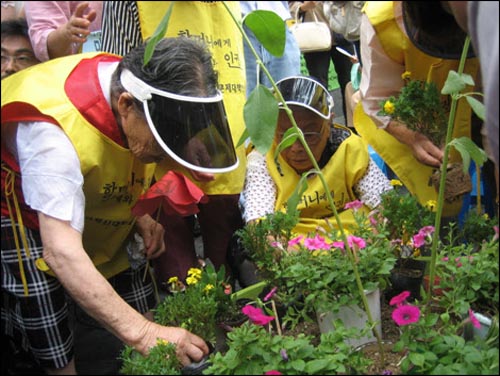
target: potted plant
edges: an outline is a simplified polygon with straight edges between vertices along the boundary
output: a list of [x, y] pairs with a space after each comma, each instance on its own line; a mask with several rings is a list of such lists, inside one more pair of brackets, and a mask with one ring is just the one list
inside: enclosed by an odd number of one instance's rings
[[362, 352], [353, 351], [351, 347], [344, 342], [344, 338], [353, 335], [352, 331], [343, 327], [342, 323], [338, 322], [336, 331], [323, 334], [319, 338], [302, 333], [296, 335], [281, 333], [275, 330], [270, 330], [266, 323], [274, 321], [275, 317], [267, 315], [257, 308], [249, 314], [250, 320], [228, 334], [228, 340], [229, 350], [225, 353], [215, 353], [210, 356], [210, 366], [205, 373], [222, 375], [241, 374], [287, 375], [344, 374], [349, 373], [356, 374], [361, 372], [369, 365], [369, 361]]
[[[418, 132], [428, 137], [433, 143], [439, 147], [444, 147], [446, 134], [448, 117], [443, 104], [446, 98], [441, 95], [435, 83], [411, 79], [411, 72], [406, 71], [401, 75], [405, 83], [397, 97], [392, 96], [385, 100], [380, 102], [380, 110], [377, 115], [388, 116], [392, 119], [404, 124], [410, 129]], [[461, 163], [455, 163], [447, 166], [447, 176], [445, 188], [445, 198], [446, 202], [455, 202], [464, 194], [472, 191], [472, 183], [470, 177], [466, 172]], [[441, 174], [440, 169], [436, 169], [432, 177], [432, 182], [437, 192], [439, 188]]]
[[[225, 349], [225, 339], [226, 331], [232, 329], [230, 325], [240, 325], [247, 319], [240, 311], [241, 305], [237, 298], [232, 292], [232, 287], [227, 281], [223, 266], [217, 272], [211, 263], [207, 263], [203, 269], [195, 268], [189, 269], [185, 285], [176, 277], [169, 278], [168, 284], [170, 292], [155, 310], [154, 315], [155, 322], [168, 326], [182, 327], [204, 339], [215, 352]], [[149, 356], [144, 357], [131, 348], [127, 346], [121, 356], [124, 361], [123, 374], [146, 374], [151, 370], [156, 369], [150, 364], [162, 356], [169, 359], [173, 346], [175, 355], [175, 345], [167, 344], [160, 341], [150, 352]], [[162, 367], [170, 367], [174, 369], [164, 374], [172, 374], [175, 369], [181, 375], [182, 367], [178, 361], [165, 361]], [[206, 368], [209, 364], [200, 364], [199, 367]]]
[[405, 290], [411, 290], [413, 298], [420, 298], [420, 288], [424, 274], [426, 262], [418, 258], [429, 255], [429, 246], [435, 218], [435, 202], [427, 202], [425, 206], [420, 204], [417, 198], [409, 193], [398, 179], [393, 179], [390, 184], [395, 188], [382, 194], [382, 202], [378, 210], [378, 222], [384, 225], [391, 246], [397, 258], [395, 266], [391, 273], [390, 279], [391, 283], [391, 289], [387, 291], [389, 298], [400, 293]]
[[[250, 223], [238, 232], [247, 249], [249, 256], [258, 267], [262, 276], [266, 276], [269, 285], [278, 286], [277, 298], [288, 308], [283, 318], [284, 325], [294, 326], [301, 320], [319, 320], [321, 329], [332, 328], [331, 323], [340, 314], [344, 314], [343, 319], [346, 326], [353, 325], [358, 328], [358, 338], [347, 339], [348, 343], [355, 346], [373, 339], [366, 327], [367, 318], [363, 311], [362, 301], [350, 261], [346, 252], [346, 247], [337, 230], [332, 229], [328, 234], [325, 230], [306, 236], [295, 236], [291, 231], [296, 222], [296, 217], [287, 217], [287, 213], [277, 212], [267, 216], [257, 223]], [[378, 323], [377, 327], [380, 332], [380, 291], [385, 289], [390, 272], [396, 260], [387, 236], [382, 232], [383, 228], [373, 221], [370, 222], [365, 214], [356, 210], [355, 202], [346, 204], [354, 209], [357, 230], [348, 236], [348, 244], [354, 252], [355, 261], [369, 302], [372, 315]], [[273, 240], [269, 241], [269, 234], [274, 234]], [[360, 325], [356, 318], [361, 317]]]
[[399, 341], [393, 347], [394, 351], [408, 350], [408, 355], [402, 360], [401, 369], [404, 374], [499, 374], [498, 329], [495, 335], [488, 339], [474, 338], [470, 340], [466, 340], [463, 335], [465, 326], [469, 324], [476, 326], [480, 324], [473, 311], [469, 310], [467, 315], [460, 317], [456, 316], [445, 310], [439, 309], [432, 303], [409, 304], [406, 299], [411, 295], [407, 290], [395, 297], [389, 303], [395, 307], [392, 316], [395, 322], [400, 326], [401, 334]]

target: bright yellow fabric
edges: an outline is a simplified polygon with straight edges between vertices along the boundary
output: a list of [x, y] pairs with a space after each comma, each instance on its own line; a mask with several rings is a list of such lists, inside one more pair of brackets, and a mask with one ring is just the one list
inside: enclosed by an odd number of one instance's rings
[[[246, 100], [246, 82], [243, 45], [243, 39], [233, 20], [221, 2], [206, 2], [196, 1], [180, 2], [176, 1], [173, 7], [166, 34], [167, 37], [187, 37], [204, 40], [213, 56], [213, 61], [219, 77], [219, 88], [223, 94], [225, 107], [234, 145], [237, 144], [244, 130], [243, 108]], [[187, 176], [207, 194], [235, 194], [240, 193], [243, 187], [246, 165], [246, 155], [244, 146], [240, 146], [237, 150], [239, 165], [237, 169], [228, 173], [216, 174], [214, 182], [200, 183], [193, 179], [189, 171], [170, 159], [164, 161], [158, 165], [157, 178], [161, 177], [168, 171], [174, 169], [181, 172]], [[150, 37], [156, 29], [172, 2], [168, 1], [161, 2], [137, 1], [143, 40]], [[236, 17], [241, 17], [239, 2], [232, 1], [227, 3]]]
[[[370, 160], [366, 145], [361, 138], [352, 133], [340, 146], [325, 166], [321, 170], [329, 187], [338, 213], [341, 219], [343, 227], [349, 228], [355, 223], [351, 210], [344, 210], [345, 204], [357, 199], [352, 187], [362, 178], [366, 171]], [[337, 223], [329, 204], [326, 195], [321, 179], [316, 175], [307, 179], [308, 187], [304, 193], [298, 207], [300, 211], [300, 223], [294, 228], [294, 233], [305, 235], [314, 231], [319, 226], [330, 230], [324, 218], [328, 218], [330, 224], [336, 227]], [[279, 155], [278, 160], [283, 176], [279, 173], [274, 160], [276, 145], [266, 154], [266, 160], [269, 171], [277, 187], [277, 197], [275, 205], [275, 211], [286, 211], [286, 203], [298, 185], [301, 176]], [[360, 210], [368, 211], [367, 206]]]
[[127, 253], [124, 249], [123, 244], [135, 221], [130, 211], [140, 195], [149, 187], [155, 168], [155, 164], [144, 165], [135, 158], [129, 150], [120, 146], [102, 134], [84, 118], [71, 102], [65, 93], [64, 86], [66, 79], [82, 58], [94, 57], [96, 53], [69, 56], [62, 59], [55, 59], [33, 67], [35, 74], [26, 69], [11, 77], [9, 81], [2, 81], [2, 106], [15, 101], [32, 105], [44, 114], [52, 117], [66, 133], [76, 150], [80, 161], [84, 182], [83, 188], [86, 200], [83, 246], [100, 272], [107, 278], [117, 274], [129, 267]]
[[[450, 70], [458, 70], [458, 60], [451, 60], [438, 58], [427, 55], [417, 48], [399, 28], [394, 17], [393, 2], [367, 2], [364, 10], [376, 31], [382, 46], [388, 55], [400, 64], [404, 64], [405, 70], [411, 72], [412, 79], [433, 82], [437, 85], [439, 91], [442, 88]], [[364, 112], [360, 101], [354, 112], [354, 125], [356, 130], [376, 151], [404, 184], [412, 194], [416, 195], [421, 203], [425, 205], [428, 200], [437, 200], [437, 192], [430, 182], [430, 178], [433, 172], [433, 168], [419, 163], [413, 156], [411, 149], [398, 141], [383, 129], [378, 129], [375, 124]], [[458, 101], [453, 137], [471, 136], [470, 122], [472, 110], [464, 98]], [[464, 72], [476, 77], [478, 70], [478, 63], [477, 58], [467, 59]], [[461, 207], [461, 202], [446, 204], [442, 213], [446, 216], [457, 215]], [[453, 148], [450, 157], [450, 163], [460, 160], [460, 155]], [[450, 100], [448, 95], [443, 100]]]

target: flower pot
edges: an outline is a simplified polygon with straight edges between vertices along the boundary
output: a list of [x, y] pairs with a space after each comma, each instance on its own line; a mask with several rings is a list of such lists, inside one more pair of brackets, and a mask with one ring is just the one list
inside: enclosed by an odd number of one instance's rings
[[474, 315], [481, 325], [478, 329], [470, 323], [467, 323], [464, 328], [463, 335], [464, 339], [468, 341], [473, 340], [478, 338], [484, 340], [493, 335], [496, 335], [498, 339], [498, 321], [493, 318], [483, 314], [474, 312]]
[[[333, 323], [335, 320], [340, 319], [346, 328], [355, 327], [361, 330], [365, 328], [368, 320], [367, 314], [360, 306], [352, 304], [340, 308], [338, 312], [321, 311], [319, 310], [316, 311], [319, 328], [321, 333], [326, 333], [335, 330]], [[376, 329], [381, 334], [381, 326], [380, 289], [376, 289], [372, 291], [365, 291], [366, 296], [373, 321], [377, 322]], [[348, 338], [345, 342], [353, 347], [357, 347], [375, 340], [375, 338], [371, 332], [369, 334], [358, 339]]]
[[410, 291], [410, 296], [409, 300], [421, 299], [420, 290], [423, 280], [423, 276], [426, 264], [425, 262], [416, 260], [409, 258], [410, 259], [399, 260], [391, 271], [389, 279], [391, 283], [391, 289], [388, 290], [387, 295], [388, 300], [404, 291]]

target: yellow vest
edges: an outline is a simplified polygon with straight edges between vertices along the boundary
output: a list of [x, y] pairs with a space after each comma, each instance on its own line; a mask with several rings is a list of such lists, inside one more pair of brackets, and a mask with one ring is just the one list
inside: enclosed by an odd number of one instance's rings
[[[52, 118], [64, 131], [71, 141], [78, 155], [84, 180], [83, 189], [86, 201], [83, 246], [97, 268], [107, 278], [116, 275], [129, 267], [128, 258], [124, 243], [132, 228], [134, 220], [130, 210], [140, 196], [150, 185], [155, 168], [154, 164], [143, 164], [127, 149], [114, 142], [86, 120], [70, 100], [65, 91], [65, 85], [70, 74], [84, 59], [91, 59], [110, 54], [90, 53], [73, 55], [49, 61], [24, 70], [2, 81], [2, 115], [4, 108], [10, 104], [18, 106], [17, 121], [22, 121], [23, 116], [30, 121], [30, 105], [44, 115]], [[2, 116], [2, 124], [10, 121]]]
[[[439, 58], [428, 55], [418, 49], [400, 29], [394, 17], [394, 10], [395, 2], [389, 1], [367, 1], [363, 9], [374, 28], [384, 50], [390, 58], [398, 63], [405, 66], [405, 70], [411, 72], [412, 79], [434, 82], [441, 91], [450, 70], [458, 70], [459, 61]], [[364, 112], [360, 101], [355, 109], [353, 118], [356, 131], [371, 145], [408, 189], [411, 193], [415, 195], [423, 206], [429, 200], [437, 200], [437, 192], [429, 181], [434, 169], [419, 162], [415, 159], [410, 148], [396, 140], [392, 135], [382, 129], [378, 129], [373, 121]], [[453, 137], [471, 136], [471, 109], [465, 99], [461, 99], [458, 103], [454, 127]], [[466, 61], [464, 72], [476, 77], [478, 70], [478, 62], [477, 57]], [[443, 212], [445, 216], [457, 215], [460, 210], [462, 201], [451, 204], [445, 204]], [[460, 155], [452, 148], [450, 155], [450, 162], [460, 161]]]
[[[204, 40], [213, 56], [213, 63], [219, 79], [219, 89], [223, 94], [225, 107], [233, 141], [236, 146], [244, 130], [243, 108], [246, 100], [246, 76], [242, 36], [233, 20], [221, 2], [210, 2], [194, 1], [182, 2], [176, 1], [173, 7], [166, 34], [167, 37], [187, 37]], [[168, 171], [174, 169], [187, 176], [207, 194], [211, 195], [220, 194], [239, 194], [243, 187], [246, 168], [246, 156], [244, 147], [240, 146], [236, 151], [239, 161], [238, 168], [228, 173], [216, 174], [215, 180], [207, 183], [202, 183], [193, 179], [189, 171], [170, 159], [160, 162], [155, 177], [160, 178]], [[163, 2], [137, 1], [142, 36], [144, 41], [153, 34], [172, 2], [168, 1]], [[227, 3], [234, 15], [241, 17], [239, 2], [233, 1]]]
[[[344, 228], [352, 227], [354, 223], [352, 209], [344, 210], [345, 204], [358, 199], [352, 187], [361, 179], [366, 172], [369, 162], [369, 156], [366, 145], [359, 136], [352, 134], [343, 141], [328, 162], [321, 170], [329, 187], [336, 208]], [[324, 218], [329, 220], [330, 224], [337, 228], [337, 222], [329, 205], [324, 187], [319, 177], [315, 175], [307, 179], [308, 189], [304, 192], [297, 208], [300, 212], [300, 221], [294, 230], [297, 235], [306, 235], [314, 231], [318, 226], [330, 230]], [[276, 144], [270, 150], [266, 155], [266, 160], [269, 172], [277, 188], [277, 197], [275, 205], [275, 211], [286, 211], [286, 203], [298, 185], [301, 176], [279, 155], [278, 160], [281, 168], [282, 176], [279, 172], [274, 159]], [[368, 213], [369, 209], [365, 206], [361, 209]], [[336, 124], [335, 127], [347, 129]]]

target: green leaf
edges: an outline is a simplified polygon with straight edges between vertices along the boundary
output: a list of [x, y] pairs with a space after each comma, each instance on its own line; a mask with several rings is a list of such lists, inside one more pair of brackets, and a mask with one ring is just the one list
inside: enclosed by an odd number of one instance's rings
[[287, 213], [292, 215], [296, 215], [297, 207], [303, 194], [308, 187], [307, 180], [304, 175], [296, 186], [294, 191], [290, 197], [287, 201]]
[[470, 163], [471, 158], [477, 166], [481, 166], [485, 163], [487, 159], [487, 155], [484, 150], [478, 147], [470, 138], [466, 137], [462, 137], [453, 139], [450, 143], [461, 155], [463, 162], [463, 170], [465, 174], [469, 170]]
[[456, 72], [452, 70], [450, 70], [448, 74], [448, 76], [443, 87], [441, 91], [441, 94], [445, 95], [449, 94], [458, 93], [463, 90], [466, 86], [466, 84], [464, 81], [463, 77], [461, 76]]
[[463, 83], [467, 85], [474, 86], [475, 84], [474, 80], [471, 75], [464, 73], [463, 72], [460, 76]]
[[259, 83], [256, 88], [253, 90], [244, 106], [244, 117], [247, 131], [252, 143], [261, 154], [266, 154], [273, 142], [279, 111], [278, 102], [269, 89]]
[[[277, 153], [279, 153], [285, 149], [293, 145], [296, 141], [298, 137], [298, 133], [294, 127], [290, 127], [283, 135], [283, 136], [282, 140], [278, 146], [277, 151]], [[276, 159], [276, 154], [275, 157]]]
[[466, 96], [466, 99], [474, 112], [480, 119], [484, 121], [485, 119], [485, 108], [483, 103], [471, 96]]
[[236, 148], [237, 148], [245, 143], [248, 138], [250, 137], [248, 132], [247, 128], [245, 128], [236, 146]]
[[170, 5], [166, 13], [157, 27], [155, 31], [148, 41], [145, 51], [144, 58], [143, 66], [147, 65], [151, 58], [154, 52], [155, 47], [160, 40], [165, 36], [172, 11], [173, 6], [175, 1], [170, 4]]
[[423, 366], [425, 361], [425, 357], [423, 355], [415, 353], [410, 353], [409, 356], [410, 361], [415, 365], [418, 366]]
[[286, 26], [283, 20], [275, 12], [264, 10], [256, 10], [247, 14], [243, 20], [243, 24], [247, 26], [254, 34], [255, 36], [263, 46], [267, 50], [273, 55], [277, 57], [283, 56], [286, 42]]

